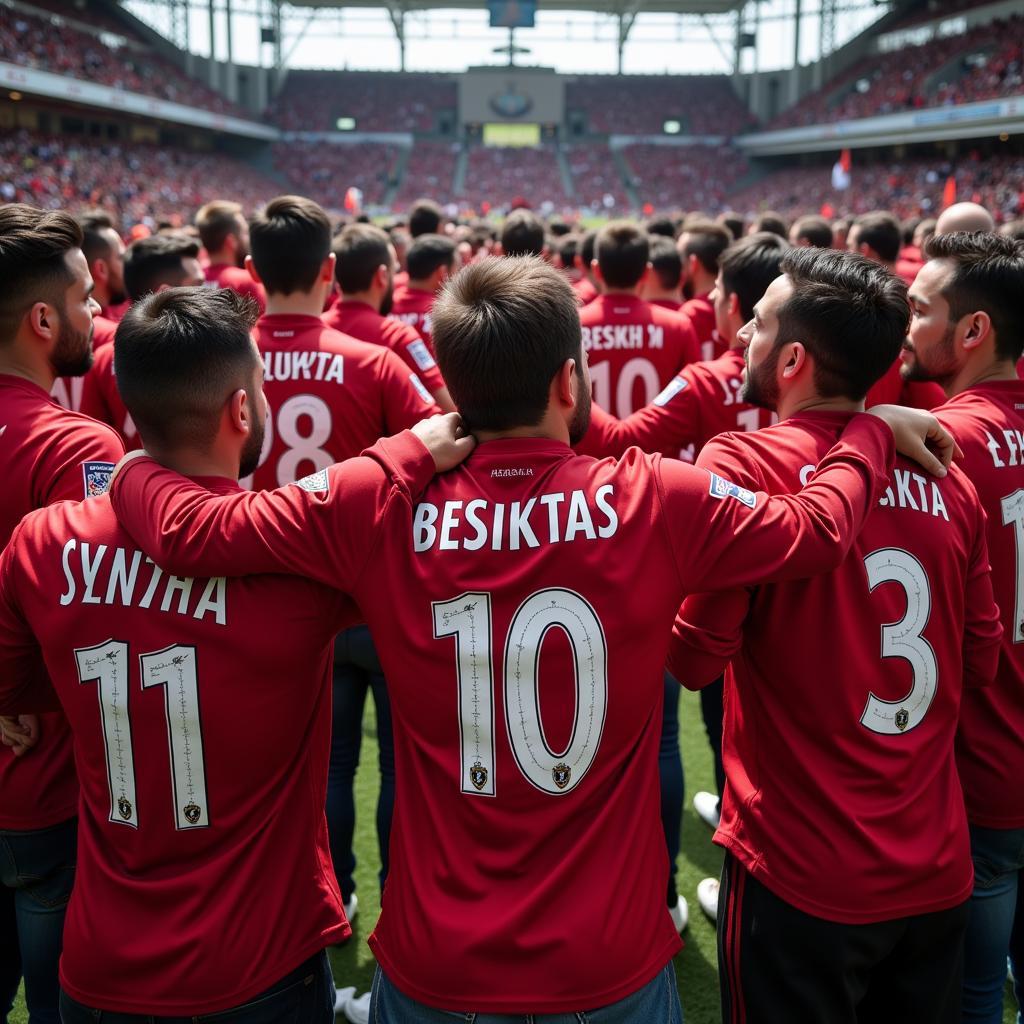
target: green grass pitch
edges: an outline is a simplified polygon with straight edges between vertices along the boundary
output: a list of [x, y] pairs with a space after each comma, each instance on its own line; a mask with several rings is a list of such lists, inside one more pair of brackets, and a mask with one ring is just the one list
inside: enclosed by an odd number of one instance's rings
[[[695, 887], [702, 877], [719, 874], [722, 858], [719, 850], [710, 843], [710, 832], [695, 815], [690, 800], [696, 790], [713, 788], [711, 757], [703, 728], [697, 695], [683, 691], [680, 714], [687, 797], [684, 817], [679, 876], [680, 890], [690, 902], [690, 924], [684, 936], [686, 946], [674, 961], [686, 1024], [717, 1024], [720, 1020], [715, 932], [697, 906]], [[353, 924], [355, 936], [346, 946], [330, 951], [336, 983], [340, 986], [355, 985], [360, 993], [369, 989], [374, 963], [365, 941], [379, 912], [376, 864], [375, 808], [378, 783], [372, 707], [366, 720], [360, 770], [357, 779], [357, 821], [356, 840], [359, 911]], [[20, 997], [9, 1024], [28, 1024], [27, 1015]], [[1014, 1024], [1013, 996], [1007, 991], [1003, 1024]]]

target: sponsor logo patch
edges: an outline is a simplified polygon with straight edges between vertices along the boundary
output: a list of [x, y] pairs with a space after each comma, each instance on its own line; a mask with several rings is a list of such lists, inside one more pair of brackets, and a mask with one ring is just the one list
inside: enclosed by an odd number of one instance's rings
[[417, 375], [414, 373], [409, 376], [410, 382], [425, 403], [433, 403], [433, 397]]
[[425, 343], [421, 340], [408, 344], [407, 347], [419, 369], [425, 371], [433, 368], [436, 364]]
[[711, 479], [709, 492], [712, 497], [722, 500], [729, 498], [735, 499], [752, 509], [756, 507], [756, 496], [753, 491], [739, 486], [711, 472]]
[[665, 406], [676, 395], [688, 387], [688, 383], [685, 378], [677, 376], [668, 384], [660, 394], [655, 397], [653, 404], [657, 406]]
[[114, 463], [106, 462], [92, 461], [82, 463], [84, 482], [84, 499], [101, 496], [107, 492], [114, 467]]
[[329, 492], [329, 477], [326, 469], [314, 473], [295, 481], [295, 485], [308, 492], [313, 493]]

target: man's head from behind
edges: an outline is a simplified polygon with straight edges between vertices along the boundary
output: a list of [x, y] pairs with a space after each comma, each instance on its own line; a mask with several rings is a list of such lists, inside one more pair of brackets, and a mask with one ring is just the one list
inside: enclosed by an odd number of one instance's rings
[[797, 219], [790, 228], [789, 240], [792, 245], [800, 247], [810, 247], [831, 248], [833, 243], [833, 233], [831, 225], [825, 218], [815, 215], [809, 215]]
[[413, 243], [407, 254], [407, 265], [410, 282], [429, 291], [434, 291], [442, 285], [447, 278], [457, 270], [459, 259], [455, 241], [447, 236], [436, 234], [420, 235]]
[[98, 299], [108, 305], [120, 305], [128, 298], [124, 282], [124, 262], [125, 244], [115, 229], [113, 219], [104, 210], [97, 210], [81, 215], [78, 219], [83, 235], [82, 248], [95, 284], [95, 292]]
[[148, 449], [158, 457], [221, 453], [239, 461], [238, 476], [246, 476], [257, 467], [262, 445], [267, 408], [262, 389], [262, 362], [250, 333], [259, 312], [254, 301], [229, 289], [168, 288], [133, 304], [117, 327], [114, 361], [119, 391]]
[[958, 232], [994, 232], [994, 222], [991, 214], [983, 207], [976, 203], [970, 202], [963, 202], [951, 205], [940, 214], [936, 227], [936, 234], [944, 234]]
[[0, 358], [17, 363], [43, 378], [50, 376], [81, 376], [92, 364], [92, 316], [100, 309], [91, 297], [93, 284], [82, 248], [82, 231], [75, 220], [63, 212], [42, 210], [23, 204], [0, 205]]
[[926, 246], [927, 261], [910, 290], [912, 318], [903, 358], [902, 375], [908, 380], [933, 380], [946, 387], [970, 365], [978, 375], [998, 362], [1013, 366], [1024, 352], [1024, 329], [1019, 314], [1021, 283], [1024, 279], [1024, 242], [989, 233], [959, 232], [934, 236]]
[[684, 283], [690, 285], [690, 289], [695, 295], [703, 291], [709, 291], [718, 273], [718, 259], [727, 246], [732, 243], [732, 236], [726, 229], [707, 220], [693, 220], [686, 224], [677, 241], [677, 245], [683, 264], [683, 273]]
[[427, 199], [420, 199], [414, 204], [409, 213], [408, 222], [409, 233], [414, 239], [424, 234], [434, 234], [440, 231], [444, 216], [442, 209], [435, 201]]
[[720, 338], [732, 347], [741, 328], [754, 318], [754, 307], [774, 280], [780, 276], [782, 260], [791, 247], [775, 233], [761, 232], [744, 237], [724, 250], [719, 259], [719, 272], [714, 289], [710, 297], [715, 310], [716, 328]]
[[335, 257], [335, 276], [344, 297], [359, 296], [385, 316], [390, 312], [393, 299], [394, 275], [397, 271], [397, 260], [388, 235], [381, 228], [366, 224], [352, 224], [345, 227], [333, 240], [332, 247]]
[[550, 415], [561, 416], [573, 443], [583, 437], [590, 420], [590, 381], [583, 354], [580, 322], [575, 294], [563, 275], [537, 256], [485, 259], [464, 268], [446, 284], [433, 308], [433, 337], [438, 363], [459, 412], [471, 430], [500, 431], [537, 426]]
[[682, 260], [676, 247], [674, 239], [660, 234], [649, 235], [649, 260], [652, 271], [646, 278], [643, 294], [644, 299], [669, 298], [679, 300], [682, 278]]
[[609, 223], [598, 232], [595, 242], [596, 275], [603, 284], [606, 292], [634, 292], [639, 288], [649, 268], [650, 250], [649, 238], [645, 230], [632, 222], [623, 220]]
[[198, 261], [199, 243], [183, 233], [167, 233], [152, 235], [138, 240], [129, 247], [125, 254], [124, 275], [126, 289], [133, 302], [157, 291], [171, 287], [194, 287], [204, 284], [204, 277]]
[[240, 204], [224, 200], [214, 200], [202, 207], [197, 213], [195, 221], [203, 246], [214, 262], [241, 267], [249, 251], [249, 230]]
[[285, 195], [271, 200], [253, 219], [250, 230], [251, 251], [246, 264], [255, 278], [263, 284], [268, 294], [287, 296], [297, 292], [307, 294], [317, 289], [320, 293], [320, 303], [331, 287], [334, 274], [334, 257], [331, 251], [331, 224], [324, 210], [314, 201], [299, 196]]
[[537, 215], [526, 209], [518, 209], [509, 214], [501, 227], [500, 242], [504, 256], [544, 255], [546, 251], [546, 237], [543, 223]]
[[888, 370], [900, 353], [910, 315], [905, 284], [879, 264], [856, 254], [814, 248], [792, 249], [781, 261], [782, 276], [774, 280], [755, 307], [755, 318], [742, 329], [738, 337], [746, 344], [747, 369], [742, 396], [745, 401], [767, 408], [778, 409], [780, 402], [793, 395], [810, 398], [862, 401], [870, 387]]
[[857, 253], [876, 262], [892, 266], [898, 258], [902, 242], [902, 236], [899, 222], [890, 214], [883, 211], [876, 211], [859, 216], [854, 222], [847, 235], [847, 248], [850, 252]]

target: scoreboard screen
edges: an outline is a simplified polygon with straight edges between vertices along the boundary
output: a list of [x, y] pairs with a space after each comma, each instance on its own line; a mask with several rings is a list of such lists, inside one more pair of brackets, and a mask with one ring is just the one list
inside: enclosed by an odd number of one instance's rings
[[538, 147], [541, 142], [541, 126], [537, 124], [485, 123], [483, 127], [483, 141], [485, 146], [506, 147]]
[[531, 28], [535, 26], [536, 0], [489, 0], [488, 6], [490, 17], [489, 25], [493, 28]]

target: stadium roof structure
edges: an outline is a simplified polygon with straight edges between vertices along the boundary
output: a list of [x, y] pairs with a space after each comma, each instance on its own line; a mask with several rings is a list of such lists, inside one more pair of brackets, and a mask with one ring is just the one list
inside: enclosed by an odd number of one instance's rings
[[[745, 5], [745, 0], [543, 0], [541, 7], [546, 11], [598, 13], [612, 16], [629, 16], [641, 13], [705, 14], [723, 14], [738, 10]], [[485, 10], [487, 5], [479, 0], [347, 0], [343, 3], [333, 0], [288, 0], [288, 6], [296, 8], [336, 9], [358, 7], [384, 9], [399, 8], [409, 12], [438, 9]]]

